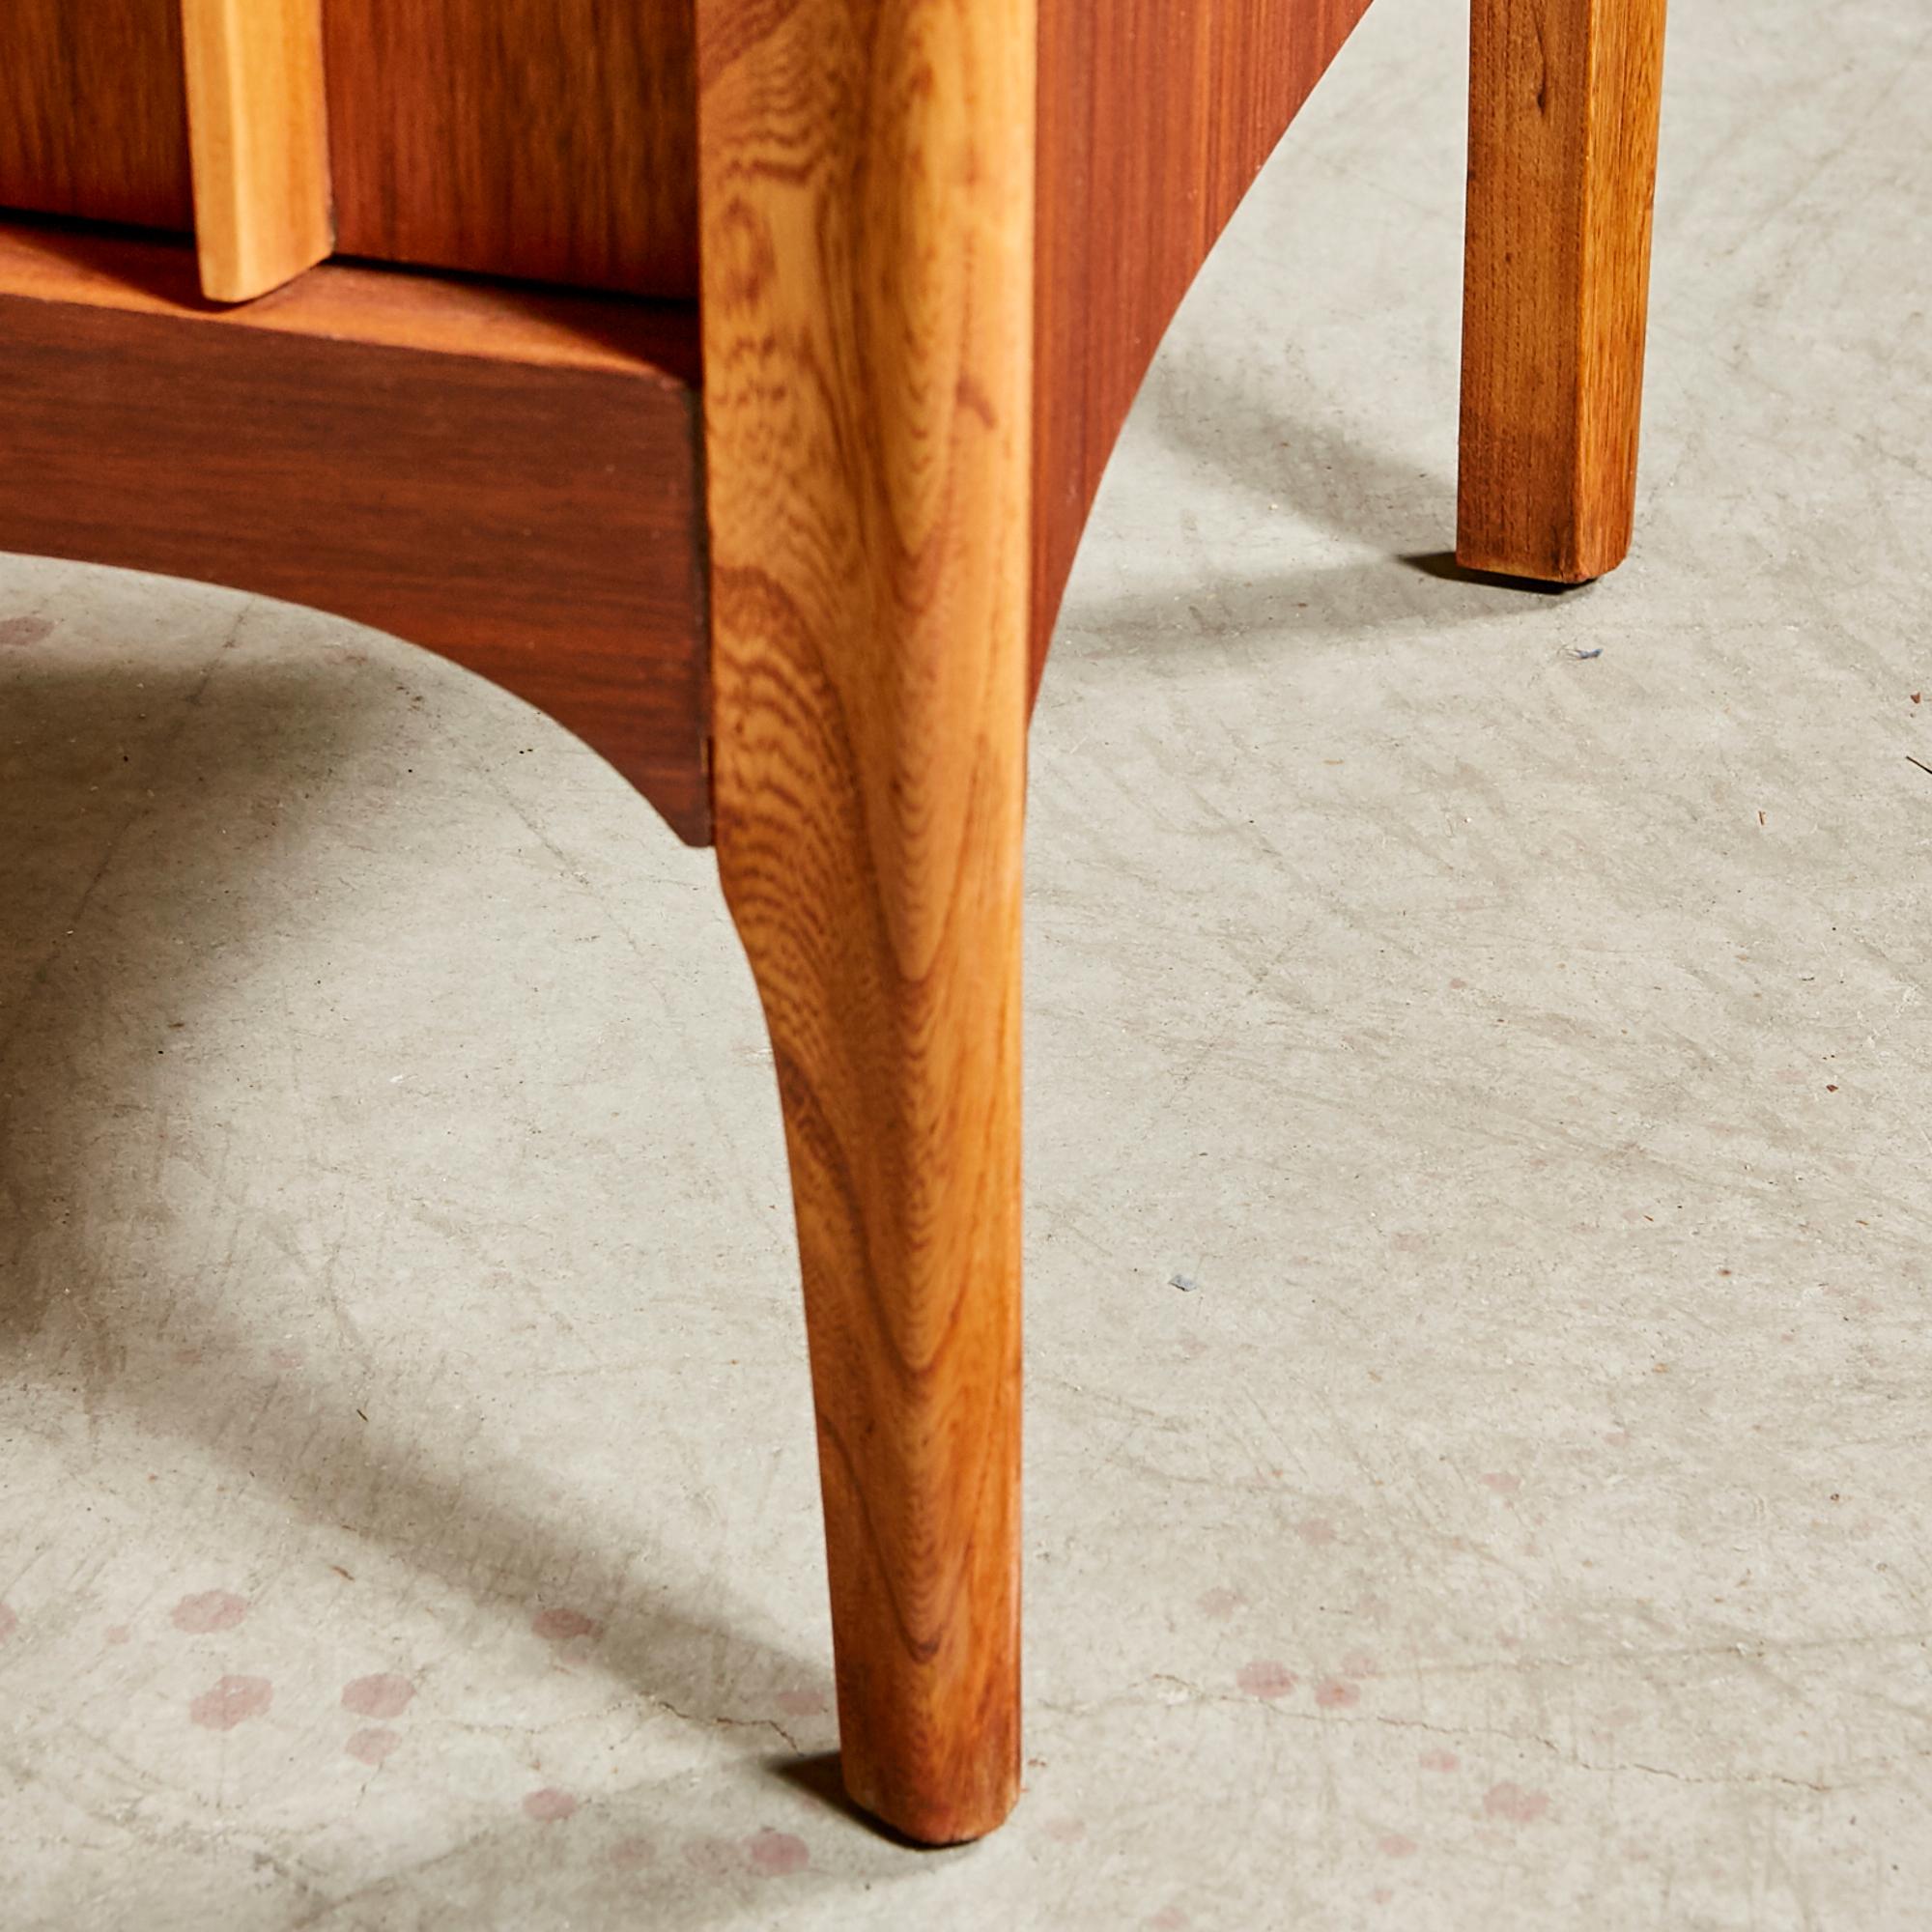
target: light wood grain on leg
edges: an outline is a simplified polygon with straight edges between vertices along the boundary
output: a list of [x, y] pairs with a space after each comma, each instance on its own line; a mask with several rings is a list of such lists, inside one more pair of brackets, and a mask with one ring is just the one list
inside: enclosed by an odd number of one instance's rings
[[1019, 1771], [1019, 948], [1028, 610], [1035, 27], [1031, 0], [699, 0], [700, 227], [713, 603], [715, 818], [722, 880], [757, 980], [774, 1047], [790, 1160], [818, 1427], [845, 1783], [856, 1802], [914, 1838], [946, 1843], [988, 1832], [1014, 1802]]
[[1557, 582], [1582, 582], [1616, 566], [1632, 539], [1665, 0], [1473, 0], [1470, 127], [1458, 558], [1464, 566]]

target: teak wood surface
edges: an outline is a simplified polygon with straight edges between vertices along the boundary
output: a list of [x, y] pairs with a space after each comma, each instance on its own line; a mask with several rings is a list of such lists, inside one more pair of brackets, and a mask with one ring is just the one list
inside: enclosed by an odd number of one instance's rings
[[1102, 472], [1156, 349], [1180, 300], [1254, 177], [1368, 5], [1368, 0], [1039, 0], [1039, 54], [1032, 675], [1038, 684], [1066, 579]]
[[352, 255], [670, 298], [696, 295], [697, 229], [694, 0], [324, 0], [338, 245]]
[[[199, 233], [210, 289], [264, 284], [317, 245], [315, 184], [332, 182], [340, 249], [411, 264], [677, 297], [663, 303], [329, 261], [257, 300], [217, 308], [196, 288], [195, 244], [0, 221], [0, 545], [213, 579], [345, 612], [426, 643], [524, 695], [605, 753], [689, 840], [710, 838], [770, 1027], [792, 1179], [825, 1511], [844, 1776], [855, 1801], [915, 1839], [952, 1843], [993, 1828], [1019, 1791], [1020, 906], [1026, 715], [1082, 523], [1148, 360], [1221, 226], [1367, 0], [320, 0], [327, 135], [285, 104], [319, 100], [296, 39], [317, 0], [8, 0], [0, 17], [0, 202]], [[1474, 0], [1459, 554], [1469, 566], [1570, 582], [1609, 568], [1629, 541], [1663, 0]], [[218, 55], [230, 61], [229, 147], [210, 147], [209, 86], [194, 78], [194, 201], [181, 71]], [[246, 211], [288, 219], [265, 243]]]
[[179, 0], [0, 0], [0, 208], [185, 231], [192, 227], [193, 213]]
[[598, 749], [694, 843], [708, 837], [709, 803], [704, 767], [705, 638], [695, 344], [687, 312], [331, 265], [242, 308], [212, 309], [199, 298], [193, 252], [185, 245], [0, 225], [0, 399], [8, 460], [0, 469], [0, 545], [213, 581], [338, 611], [426, 644], [530, 699]]

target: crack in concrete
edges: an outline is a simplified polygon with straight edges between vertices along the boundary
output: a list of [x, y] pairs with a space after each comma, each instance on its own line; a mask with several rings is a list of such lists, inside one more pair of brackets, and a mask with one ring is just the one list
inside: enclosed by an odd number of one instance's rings
[[778, 1735], [794, 1753], [803, 1756], [807, 1754], [796, 1739], [781, 1725], [768, 1718], [734, 1718], [722, 1715], [705, 1716], [683, 1711], [661, 1696], [645, 1692], [645, 1700], [689, 1724], [711, 1727], [768, 1729]]
[[1077, 1720], [1119, 1709], [1235, 1707], [1309, 1728], [1367, 1722], [1393, 1729], [1413, 1730], [1458, 1742], [1482, 1739], [1546, 1751], [1571, 1769], [1597, 1775], [1634, 1774], [1667, 1778], [1683, 1784], [1718, 1787], [1779, 1786], [1823, 1796], [1868, 1788], [1872, 1780], [1897, 1770], [1908, 1762], [1932, 1760], [1932, 1749], [1903, 1751], [1870, 1764], [1860, 1781], [1811, 1779], [1776, 1772], [1705, 1775], [1634, 1759], [1605, 1762], [1593, 1759], [1545, 1735], [1492, 1726], [1440, 1724], [1418, 1719], [1376, 1714], [1355, 1717], [1290, 1708], [1272, 1701], [1241, 1694], [1211, 1692], [1171, 1674], [1154, 1673], [1144, 1684], [1174, 1686], [1185, 1695], [1156, 1702], [1130, 1691], [1082, 1704], [1035, 1699], [1034, 1709]]

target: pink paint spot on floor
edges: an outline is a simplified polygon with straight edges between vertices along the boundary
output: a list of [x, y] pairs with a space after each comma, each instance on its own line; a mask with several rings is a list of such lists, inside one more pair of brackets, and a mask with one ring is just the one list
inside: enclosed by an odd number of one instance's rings
[[1393, 1858], [1406, 1858], [1413, 1856], [1418, 1849], [1417, 1841], [1404, 1834], [1392, 1833], [1380, 1837], [1378, 1847], [1383, 1855]]
[[1048, 1820], [1042, 1829], [1044, 1835], [1057, 1843], [1067, 1844], [1076, 1842], [1085, 1836], [1087, 1829], [1085, 1822], [1077, 1817], [1064, 1816]]
[[270, 1680], [254, 1676], [225, 1675], [211, 1689], [197, 1696], [189, 1705], [189, 1719], [200, 1727], [226, 1732], [249, 1719], [266, 1714], [272, 1704], [273, 1692]]
[[1429, 1238], [1425, 1234], [1415, 1231], [1404, 1231], [1394, 1236], [1392, 1245], [1398, 1252], [1412, 1253], [1425, 1252], [1429, 1246]]
[[1210, 1351], [1210, 1344], [1201, 1337], [1189, 1335], [1181, 1337], [1179, 1343], [1179, 1350], [1184, 1359], [1197, 1360]]
[[245, 1599], [227, 1591], [215, 1590], [183, 1598], [174, 1607], [170, 1618], [176, 1630], [194, 1634], [212, 1634], [233, 1629], [246, 1616], [248, 1605]]
[[283, 1370], [293, 1370], [300, 1367], [303, 1358], [298, 1351], [284, 1347], [270, 1350], [268, 1358], [271, 1366]]
[[1237, 1686], [1245, 1693], [1262, 1699], [1273, 1699], [1289, 1695], [1298, 1683], [1295, 1675], [1277, 1660], [1254, 1660], [1240, 1667], [1236, 1680]]
[[30, 646], [43, 640], [56, 629], [53, 620], [38, 615], [26, 615], [0, 619], [0, 646]]
[[1224, 1622], [1232, 1618], [1242, 1605], [1243, 1600], [1237, 1592], [1226, 1587], [1216, 1587], [1204, 1592], [1197, 1600], [1197, 1606], [1203, 1616], [1217, 1622]]
[[654, 1862], [655, 1852], [650, 1841], [640, 1835], [633, 1834], [620, 1839], [611, 1846], [607, 1856], [609, 1863], [621, 1870], [638, 1870]]
[[399, 1733], [384, 1727], [371, 1727], [355, 1732], [346, 1742], [345, 1748], [349, 1755], [367, 1765], [379, 1766], [401, 1746], [403, 1739]]
[[1627, 1447], [1632, 1439], [1630, 1432], [1622, 1428], [1605, 1433], [1602, 1438], [1606, 1445], [1615, 1448]]
[[1451, 1773], [1460, 1768], [1460, 1757], [1453, 1750], [1437, 1748], [1425, 1751], [1420, 1754], [1419, 1763], [1423, 1770], [1439, 1773]]
[[825, 1715], [830, 1708], [824, 1692], [812, 1690], [789, 1690], [778, 1692], [775, 1700], [781, 1712], [795, 1719]]
[[600, 1634], [601, 1626], [597, 1621], [575, 1609], [560, 1606], [541, 1611], [532, 1618], [531, 1629], [537, 1636], [554, 1643], [561, 1643], [582, 1637], [594, 1637]]
[[1328, 1519], [1318, 1517], [1308, 1517], [1295, 1524], [1295, 1533], [1310, 1546], [1319, 1548], [1330, 1546], [1336, 1541], [1336, 1531], [1332, 1522]]
[[128, 1644], [131, 1637], [131, 1630], [128, 1625], [119, 1624], [106, 1628], [103, 1640], [108, 1644], [116, 1646]]
[[1188, 1932], [1191, 1922], [1183, 1911], [1178, 1905], [1169, 1905], [1144, 1922], [1149, 1932]]
[[526, 1816], [537, 1822], [557, 1822], [570, 1818], [579, 1807], [579, 1800], [571, 1793], [555, 1787], [545, 1787], [528, 1793], [522, 1802], [522, 1808]]
[[4, 1642], [14, 1634], [18, 1626], [18, 1618], [16, 1613], [4, 1604], [0, 1604], [0, 1642]]
[[409, 1679], [400, 1675], [384, 1673], [367, 1676], [353, 1681], [344, 1687], [340, 1700], [343, 1709], [356, 1715], [378, 1719], [390, 1719], [401, 1715], [412, 1700], [416, 1690]]
[[798, 1836], [765, 1828], [753, 1835], [745, 1844], [751, 1868], [759, 1875], [771, 1877], [789, 1875], [806, 1869], [810, 1863], [809, 1849]]
[[1483, 1485], [1500, 1495], [1514, 1494], [1521, 1489], [1521, 1478], [1518, 1475], [1505, 1472], [1490, 1472], [1482, 1475], [1479, 1479]]
[[1378, 1887], [1371, 1893], [1372, 1901], [1378, 1905], [1385, 1905], [1391, 1902], [1394, 1896], [1393, 1890], [1387, 1887]]
[[1542, 1817], [1549, 1807], [1548, 1794], [1528, 1790], [1513, 1782], [1505, 1781], [1492, 1786], [1484, 1796], [1484, 1811], [1489, 1816], [1519, 1824], [1528, 1824]]
[[1320, 1708], [1331, 1710], [1349, 1708], [1359, 1702], [1361, 1693], [1358, 1686], [1331, 1677], [1317, 1687], [1314, 1699]]
[[1463, 978], [1451, 978], [1448, 982], [1450, 989], [1455, 990], [1465, 990], [1468, 983]]

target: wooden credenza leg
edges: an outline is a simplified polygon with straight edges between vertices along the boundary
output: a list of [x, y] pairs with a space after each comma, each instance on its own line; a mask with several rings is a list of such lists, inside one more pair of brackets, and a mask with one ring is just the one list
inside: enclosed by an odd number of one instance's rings
[[1473, 0], [1458, 559], [1467, 567], [1557, 582], [1583, 582], [1616, 566], [1631, 543], [1641, 388], [1665, 0]]
[[757, 980], [776, 1058], [794, 1196], [817, 1424], [845, 1784], [856, 1802], [911, 1837], [943, 1844], [985, 1833], [1014, 1803], [1019, 1776], [1020, 916], [1029, 552], [1033, 22], [1030, 0], [800, 0], [786, 8], [709, 0], [698, 7], [706, 439], [712, 556], [715, 831], [723, 884]]

